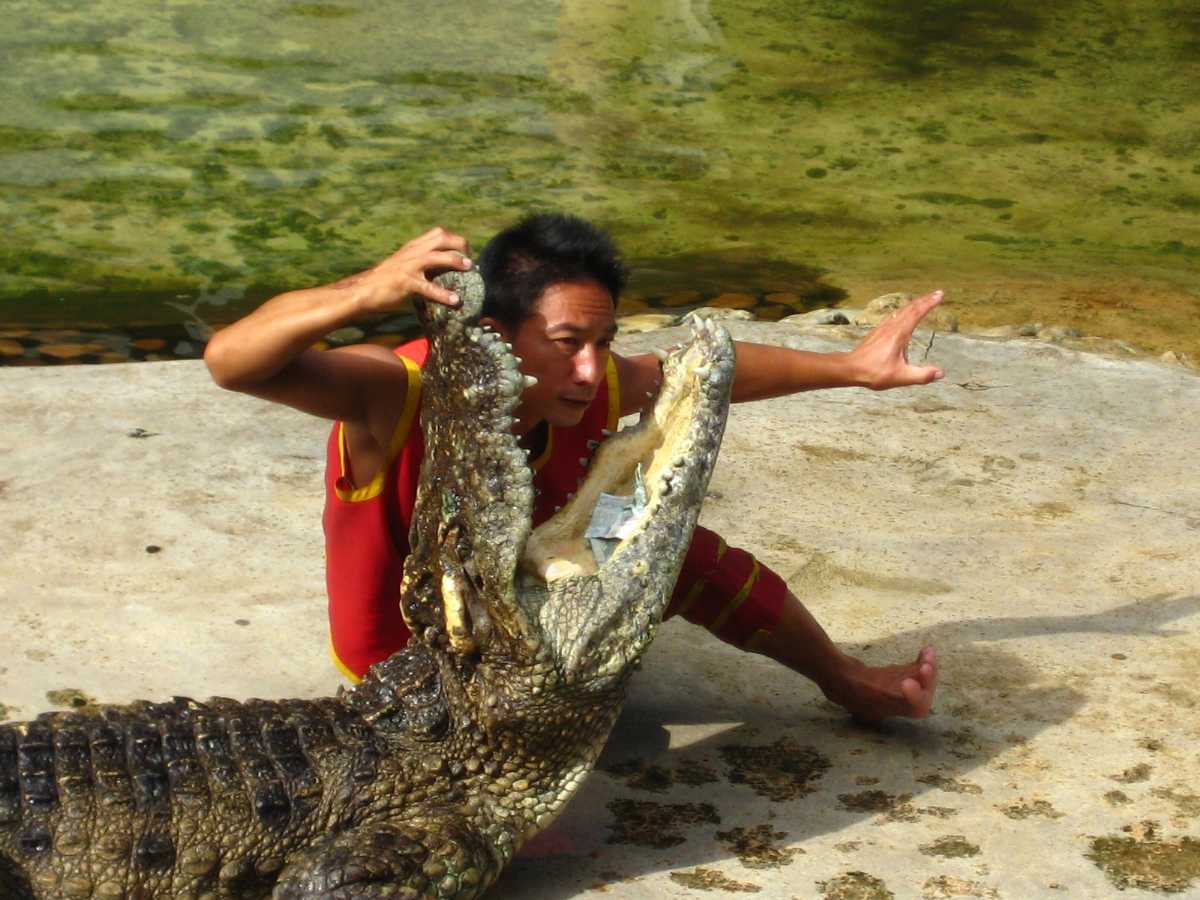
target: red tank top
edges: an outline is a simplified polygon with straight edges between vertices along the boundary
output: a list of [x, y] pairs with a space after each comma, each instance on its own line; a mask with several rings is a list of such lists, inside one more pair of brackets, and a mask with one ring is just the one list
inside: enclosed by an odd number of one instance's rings
[[[399, 608], [400, 584], [404, 560], [409, 552], [409, 533], [424, 445], [420, 422], [421, 368], [428, 354], [428, 341], [422, 339], [399, 346], [394, 351], [407, 367], [408, 385], [405, 406], [389, 446], [385, 463], [370, 484], [356, 487], [348, 476], [347, 453], [341, 422], [335, 424], [327, 441], [326, 498], [323, 520], [326, 546], [326, 578], [333, 659], [344, 674], [357, 682], [371, 665], [404, 647], [410, 635]], [[546, 448], [533, 463], [535, 495], [534, 525], [544, 522], [574, 492], [605, 429], [615, 431], [619, 422], [620, 394], [616, 368], [610, 356], [605, 381], [579, 424], [569, 428], [549, 427]]]

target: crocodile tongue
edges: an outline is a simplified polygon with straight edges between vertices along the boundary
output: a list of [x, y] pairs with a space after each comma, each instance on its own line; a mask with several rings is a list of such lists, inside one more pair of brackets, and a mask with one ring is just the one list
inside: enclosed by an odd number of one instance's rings
[[[617, 673], [648, 645], [678, 573], [720, 445], [733, 370], [733, 349], [726, 332], [707, 323], [696, 327], [691, 342], [664, 360], [664, 383], [653, 411], [600, 446], [574, 499], [535, 531], [530, 528], [534, 498], [529, 463], [510, 427], [524, 383], [516, 358], [500, 337], [478, 325], [483, 301], [483, 280], [473, 271], [440, 276], [441, 285], [457, 291], [464, 302], [456, 310], [432, 303], [418, 303], [419, 316], [430, 339], [430, 354], [423, 371], [422, 419], [426, 446], [410, 538], [412, 550], [406, 564], [400, 607], [415, 636], [461, 656], [484, 655], [500, 640], [509, 654], [552, 656], [563, 674], [585, 677]], [[619, 523], [607, 529], [598, 521], [597, 504], [620, 506]]]

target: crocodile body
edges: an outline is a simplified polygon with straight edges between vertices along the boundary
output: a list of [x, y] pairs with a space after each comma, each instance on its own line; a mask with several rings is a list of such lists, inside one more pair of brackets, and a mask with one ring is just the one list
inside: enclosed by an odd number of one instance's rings
[[[524, 383], [508, 346], [478, 324], [483, 287], [476, 274], [442, 276], [465, 300], [457, 311], [430, 304], [418, 309], [432, 344], [424, 372], [423, 423], [427, 444], [400, 603], [414, 637], [406, 648], [372, 668], [363, 682], [330, 698], [275, 701], [183, 698], [44, 715], [33, 721], [0, 725], [0, 897], [116, 900], [276, 898], [474, 898], [484, 893], [524, 841], [550, 823], [589, 772], [619, 712], [627, 679], [654, 635], [686, 549], [723, 433], [734, 360], [729, 337], [709, 323], [697, 327], [691, 343], [664, 360], [664, 384], [654, 411], [601, 445], [577, 494], [553, 519], [533, 531], [531, 473], [511, 431], [511, 416]], [[635, 481], [645, 489], [635, 526], [599, 564], [582, 536], [600, 492], [632, 495]]]

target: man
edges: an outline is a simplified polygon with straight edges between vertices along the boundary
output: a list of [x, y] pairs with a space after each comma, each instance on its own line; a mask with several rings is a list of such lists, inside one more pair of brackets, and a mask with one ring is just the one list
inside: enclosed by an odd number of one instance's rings
[[[213, 337], [204, 357], [218, 384], [337, 421], [330, 437], [325, 522], [333, 655], [349, 678], [360, 678], [370, 664], [401, 648], [409, 636], [398, 610], [398, 588], [423, 445], [418, 414], [423, 341], [391, 350], [370, 344], [323, 352], [310, 349], [319, 338], [363, 316], [396, 311], [411, 294], [453, 306], [459, 299], [430, 280], [439, 272], [473, 267], [467, 240], [439, 227], [411, 241], [371, 269], [330, 285], [281, 294]], [[582, 219], [556, 214], [532, 216], [499, 234], [485, 247], [479, 264], [487, 289], [483, 319], [512, 343], [523, 372], [538, 380], [522, 394], [513, 429], [535, 462], [536, 524], [549, 516], [570, 490], [605, 427], [653, 402], [662, 376], [654, 354], [623, 357], [609, 350], [616, 332], [615, 307], [626, 274], [609, 237]], [[680, 613], [732, 643], [773, 658], [816, 682], [826, 696], [862, 720], [878, 720], [890, 716], [922, 717], [930, 710], [938, 676], [935, 651], [924, 647], [912, 663], [874, 668], [842, 652], [776, 574], [705, 529], [697, 529], [667, 615]], [[742, 402], [822, 388], [860, 386], [878, 390], [927, 383], [943, 377], [937, 367], [909, 365], [905, 349], [918, 322], [941, 301], [941, 291], [918, 298], [870, 333], [854, 351], [822, 354], [739, 342], [732, 401]]]

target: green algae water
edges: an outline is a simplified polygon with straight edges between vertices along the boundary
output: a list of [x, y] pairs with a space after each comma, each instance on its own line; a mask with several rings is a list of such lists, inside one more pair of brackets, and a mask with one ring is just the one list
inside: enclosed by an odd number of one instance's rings
[[334, 3], [112, 0], [96, 3], [5, 0], [0, 56], [6, 102], [0, 108], [0, 327], [128, 327], [185, 323], [199, 336], [281, 290], [327, 281], [365, 267], [434, 223], [464, 232], [476, 245], [528, 210], [565, 208], [611, 228], [634, 266], [630, 310], [690, 291], [775, 297], [775, 306], [861, 305], [878, 293], [945, 288], [958, 318], [970, 326], [1042, 321], [1200, 357], [1200, 8], [1191, 0], [1006, 0], [786, 0], [519, 0], [502, 4], [344, 0]]

